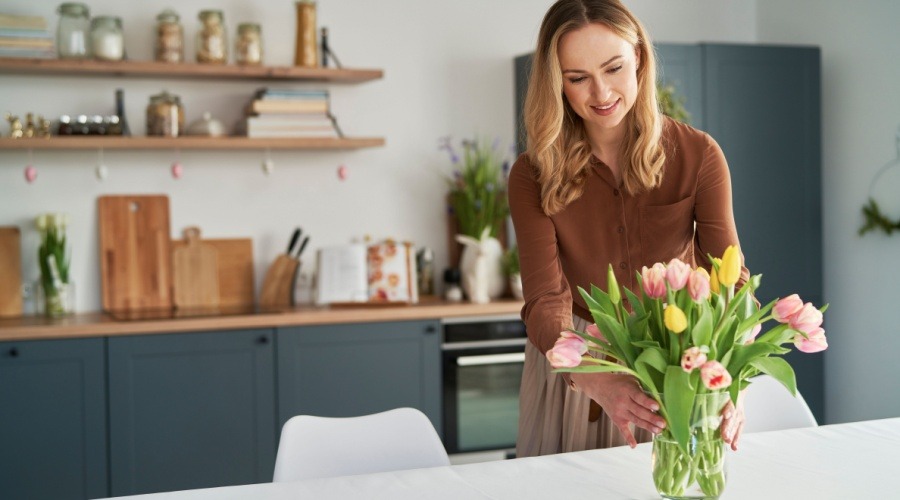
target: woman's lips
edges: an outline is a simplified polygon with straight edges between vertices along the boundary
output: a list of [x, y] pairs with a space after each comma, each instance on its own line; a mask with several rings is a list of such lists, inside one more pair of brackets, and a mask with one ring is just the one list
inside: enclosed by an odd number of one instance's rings
[[622, 99], [617, 99], [615, 102], [607, 107], [595, 106], [590, 106], [590, 107], [594, 113], [600, 116], [608, 116], [616, 111]]

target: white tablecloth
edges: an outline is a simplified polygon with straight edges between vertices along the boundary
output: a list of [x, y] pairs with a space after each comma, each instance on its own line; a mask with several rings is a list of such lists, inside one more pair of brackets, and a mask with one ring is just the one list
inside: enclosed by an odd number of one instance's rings
[[[545, 499], [549, 498], [658, 499], [650, 474], [650, 444], [643, 444], [634, 450], [624, 447], [531, 458], [286, 483], [271, 483], [166, 493], [128, 497], [148, 500], [269, 499], [273, 500], [318, 499]], [[728, 478], [723, 500], [756, 499], [867, 499], [900, 498], [900, 418], [744, 435], [738, 452], [728, 453]]]

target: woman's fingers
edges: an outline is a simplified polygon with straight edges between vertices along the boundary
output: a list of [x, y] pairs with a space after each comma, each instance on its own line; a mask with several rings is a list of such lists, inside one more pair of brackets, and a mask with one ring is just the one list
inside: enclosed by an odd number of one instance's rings
[[614, 419], [613, 422], [619, 430], [625, 439], [627, 444], [632, 448], [635, 448], [637, 444], [636, 440], [629, 426], [629, 422], [627, 419], [623, 420], [618, 419]]
[[731, 447], [733, 451], [737, 451], [738, 442], [740, 438], [744, 426], [744, 422], [742, 420], [737, 426], [736, 430], [735, 430], [733, 439], [731, 443]]
[[665, 426], [665, 422], [660, 419], [661, 423], [656, 422], [657, 418], [652, 417], [648, 418], [648, 416], [641, 411], [638, 412], [630, 411], [629, 420], [634, 423], [634, 425], [654, 434], [659, 434]]

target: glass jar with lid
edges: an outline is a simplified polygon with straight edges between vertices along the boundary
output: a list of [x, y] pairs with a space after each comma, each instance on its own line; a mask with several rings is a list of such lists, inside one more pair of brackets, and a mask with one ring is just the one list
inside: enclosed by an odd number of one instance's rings
[[98, 16], [92, 19], [90, 36], [91, 42], [91, 50], [94, 58], [99, 60], [110, 61], [118, 61], [123, 60], [125, 56], [124, 43], [124, 37], [121, 18], [109, 16]]
[[244, 65], [261, 65], [263, 56], [262, 38], [260, 25], [255, 23], [242, 23], [238, 25], [235, 47], [235, 60], [237, 64]]
[[162, 93], [151, 97], [147, 109], [147, 127], [146, 134], [149, 136], [159, 136], [176, 137], [180, 135], [184, 135], [184, 109], [179, 97], [164, 90]]
[[90, 28], [90, 13], [86, 4], [68, 2], [60, 4], [57, 11], [60, 17], [57, 28], [57, 53], [59, 58], [70, 59], [81, 59], [89, 57], [88, 37]]
[[200, 27], [197, 35], [196, 50], [196, 58], [198, 63], [219, 64], [226, 64], [228, 55], [227, 38], [222, 11], [218, 10], [204, 10], [199, 13]]
[[183, 28], [180, 22], [180, 18], [176, 12], [170, 9], [166, 9], [157, 16], [156, 34], [155, 57], [156, 61], [171, 63], [179, 63], [184, 61], [184, 37]]

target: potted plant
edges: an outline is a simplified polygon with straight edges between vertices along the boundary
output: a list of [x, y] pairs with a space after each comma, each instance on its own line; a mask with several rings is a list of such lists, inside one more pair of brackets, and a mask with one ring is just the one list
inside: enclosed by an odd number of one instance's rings
[[[441, 139], [441, 149], [447, 151], [455, 168], [452, 175], [447, 178], [449, 211], [455, 217], [458, 227], [458, 234], [453, 235], [453, 241], [478, 241], [479, 245], [469, 244], [463, 251], [460, 260], [464, 289], [482, 289], [466, 283], [467, 276], [485, 276], [489, 299], [496, 299], [502, 295], [506, 287], [505, 279], [500, 266], [503, 251], [502, 245], [498, 239], [499, 229], [504, 227], [509, 210], [505, 186], [509, 162], [504, 160], [497, 139], [491, 144], [484, 140], [461, 140], [462, 154], [458, 154], [449, 136]], [[480, 252], [478, 262], [486, 262], [490, 272], [484, 273], [465, 272], [467, 268], [472, 268], [476, 260], [475, 252]]]
[[70, 281], [69, 269], [70, 259], [67, 249], [67, 241], [66, 228], [68, 224], [68, 215], [49, 213], [37, 217], [35, 224], [41, 236], [41, 242], [38, 252], [38, 262], [40, 270], [40, 277], [37, 287], [37, 309], [48, 316], [56, 317], [74, 312], [74, 286]]
[[513, 297], [519, 300], [524, 300], [522, 283], [520, 270], [518, 249], [516, 244], [503, 255], [502, 266], [505, 274], [508, 278], [510, 287]]

